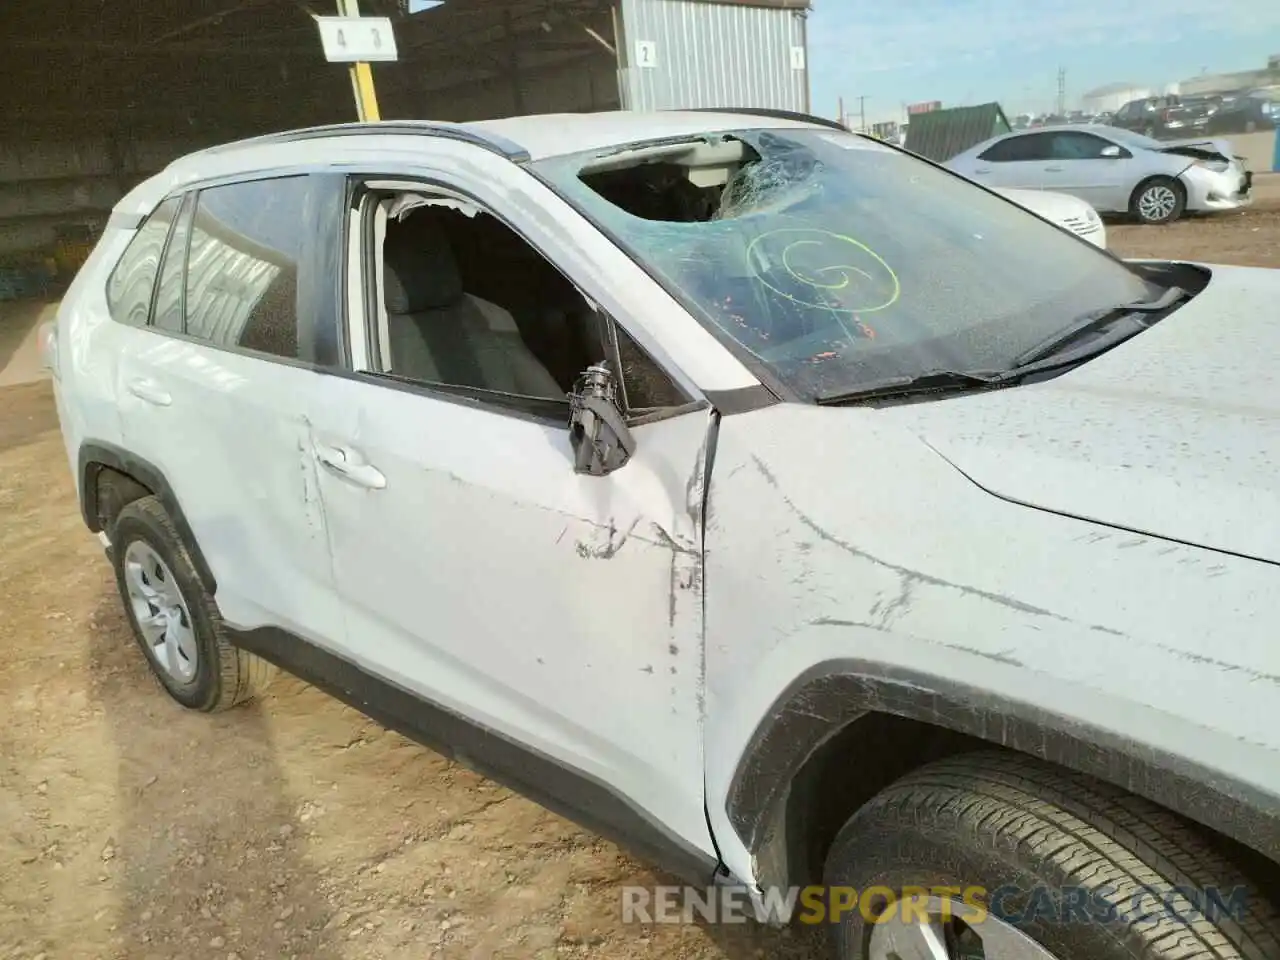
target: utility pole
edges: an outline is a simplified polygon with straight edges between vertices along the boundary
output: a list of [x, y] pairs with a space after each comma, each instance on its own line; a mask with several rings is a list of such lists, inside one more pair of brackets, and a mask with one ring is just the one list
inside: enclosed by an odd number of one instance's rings
[[843, 126], [847, 127], [846, 116], [843, 97], [841, 96], [838, 103], [838, 122]]
[[867, 98], [864, 96], [858, 96], [860, 123], [859, 132], [865, 134], [867, 129], [866, 126], [865, 101]]
[[[369, 122], [381, 120], [370, 64], [362, 61], [351, 64], [350, 72], [358, 117], [361, 122]], [[338, 15], [346, 17], [359, 17], [358, 0], [337, 0]]]
[[1057, 111], [1058, 116], [1065, 116], [1066, 112], [1066, 67], [1060, 67], [1057, 76]]

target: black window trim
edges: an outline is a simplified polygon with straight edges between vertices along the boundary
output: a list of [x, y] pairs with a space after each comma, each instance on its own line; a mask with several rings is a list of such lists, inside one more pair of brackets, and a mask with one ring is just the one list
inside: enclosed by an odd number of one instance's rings
[[992, 158], [988, 156], [991, 152], [1013, 144], [1026, 143], [1034, 143], [1036, 139], [1051, 140], [1053, 134], [1042, 130], [1031, 129], [1008, 134], [998, 141], [990, 145], [977, 159], [987, 162], [1000, 163], [1026, 162], [1031, 163], [1043, 162], [1050, 158], [1030, 159], [1016, 157], [1008, 159], [1000, 158]]
[[[103, 289], [109, 318], [114, 322], [124, 326], [142, 330], [152, 329], [153, 312], [165, 256], [173, 233], [184, 206], [185, 198], [168, 195], [161, 200], [133, 226], [133, 233], [113, 265], [106, 278]], [[146, 314], [143, 323], [139, 325], [131, 324], [119, 319], [112, 307], [110, 289], [130, 250], [141, 232], [152, 220], [164, 205], [174, 199], [178, 200], [178, 210], [168, 227], [158, 256], [156, 274], [151, 283]]]
[[[178, 211], [170, 227], [160, 256], [156, 279], [152, 288], [152, 293], [147, 315], [146, 328], [161, 332], [186, 332], [186, 294], [187, 260], [190, 249], [191, 236], [196, 202], [195, 192], [181, 194]], [[176, 234], [185, 217], [188, 222], [184, 248], [181, 254], [179, 281], [180, 285], [179, 300], [181, 331], [169, 331], [156, 327], [156, 310], [166, 262]]]
[[[604, 320], [608, 330], [608, 350], [620, 388], [628, 424], [634, 427], [669, 419], [709, 407], [711, 402], [699, 391], [691, 395], [665, 365], [646, 350], [629, 329], [585, 292], [575, 279], [522, 230], [471, 191], [424, 173], [362, 171], [345, 173], [349, 186], [346, 207], [348, 230], [344, 235], [343, 250], [349, 250], [350, 218], [354, 213], [360, 217], [360, 267], [364, 289], [364, 328], [370, 365], [381, 364], [381, 346], [378, 332], [377, 285], [365, 282], [369, 276], [376, 277], [373, 208], [365, 203], [365, 197], [379, 189], [366, 186], [371, 182], [386, 181], [416, 185], [427, 191], [471, 203], [505, 227], [569, 281]], [[473, 404], [492, 413], [540, 422], [566, 423], [571, 405], [567, 393], [563, 401], [525, 396], [445, 383], [429, 383], [378, 370], [349, 371], [358, 380], [375, 385], [392, 386], [435, 399]], [[633, 416], [625, 406], [625, 390], [622, 386], [621, 363], [614, 329], [622, 328], [636, 345], [688, 401], [680, 405], [658, 409], [646, 409]], [[350, 305], [345, 297], [340, 307], [344, 314]], [[349, 319], [341, 325], [350, 330]]]

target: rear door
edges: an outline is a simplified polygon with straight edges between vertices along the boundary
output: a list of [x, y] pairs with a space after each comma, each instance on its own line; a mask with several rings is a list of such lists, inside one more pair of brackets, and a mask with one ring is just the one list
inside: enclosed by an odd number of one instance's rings
[[313, 370], [326, 323], [336, 323], [332, 303], [326, 313], [306, 291], [324, 231], [318, 231], [321, 178], [304, 175], [211, 185], [188, 194], [166, 242], [148, 323], [127, 328], [120, 373], [123, 445], [166, 477], [217, 582], [217, 600], [224, 618], [235, 627], [279, 626], [314, 639], [342, 639], [341, 608], [335, 597], [325, 526], [305, 414], [326, 378]]
[[974, 180], [987, 186], [1029, 189], [1044, 189], [1047, 176], [1044, 168], [1049, 157], [1049, 142], [1047, 133], [1028, 133], [1009, 137], [996, 143], [981, 154], [973, 164], [972, 175]]

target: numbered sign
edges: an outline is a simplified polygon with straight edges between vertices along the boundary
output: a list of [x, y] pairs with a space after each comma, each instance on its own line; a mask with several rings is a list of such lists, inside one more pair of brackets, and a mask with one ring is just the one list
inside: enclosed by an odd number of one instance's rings
[[326, 59], [330, 62], [367, 62], [394, 61], [399, 59], [391, 19], [383, 17], [316, 17]]
[[791, 54], [791, 66], [793, 70], [802, 71], [806, 69], [806, 59], [805, 48], [802, 46], [793, 46], [790, 48]]
[[636, 41], [636, 66], [643, 68], [655, 68], [657, 64], [656, 43], [652, 41]]

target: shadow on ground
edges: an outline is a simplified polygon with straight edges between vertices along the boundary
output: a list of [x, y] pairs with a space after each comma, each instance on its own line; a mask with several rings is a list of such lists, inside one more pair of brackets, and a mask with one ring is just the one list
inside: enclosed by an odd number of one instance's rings
[[326, 943], [327, 908], [318, 877], [303, 856], [304, 839], [262, 708], [257, 703], [213, 716], [188, 712], [166, 696], [136, 647], [116, 592], [105, 592], [90, 617], [90, 698], [100, 706], [118, 757], [118, 831], [103, 852], [104, 870], [113, 874], [122, 904], [117, 922], [126, 956], [142, 958], [202, 957], [281, 957], [338, 958], [341, 954]]

